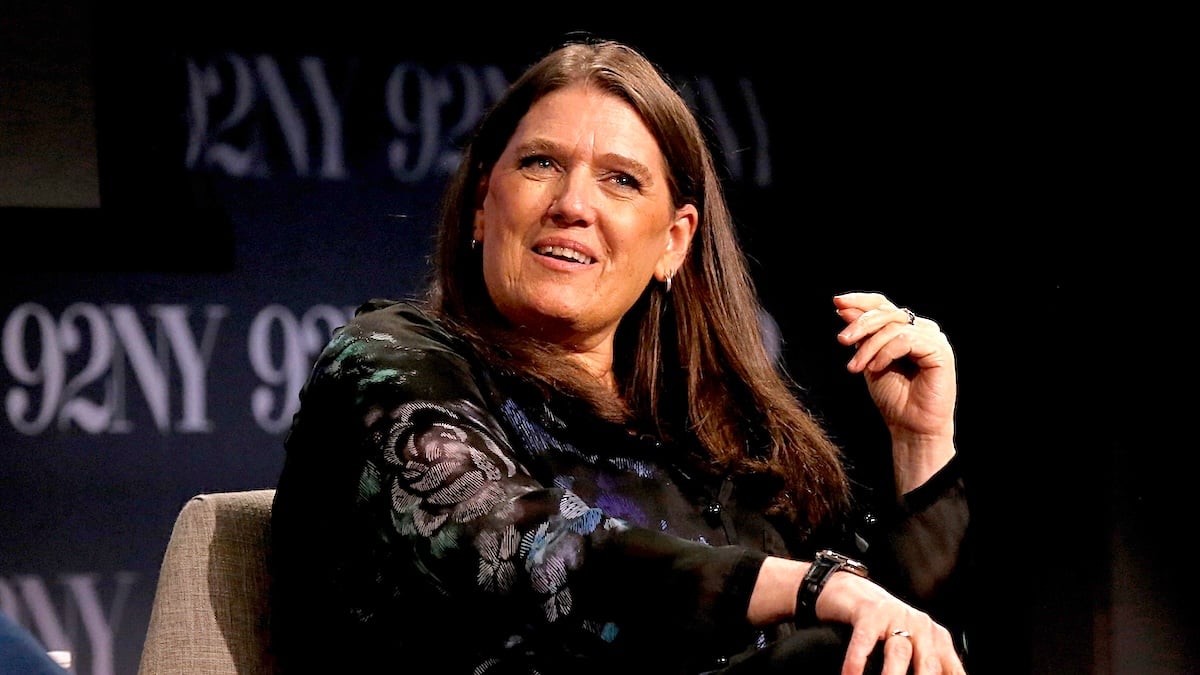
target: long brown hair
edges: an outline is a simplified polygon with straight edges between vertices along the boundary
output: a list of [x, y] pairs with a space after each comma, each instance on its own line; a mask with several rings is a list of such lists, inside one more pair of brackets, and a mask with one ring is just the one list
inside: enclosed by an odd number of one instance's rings
[[[757, 478], [768, 512], [788, 516], [805, 532], [828, 522], [849, 507], [849, 487], [839, 450], [797, 397], [797, 389], [768, 354], [759, 326], [760, 305], [727, 205], [707, 139], [695, 115], [664, 73], [636, 49], [610, 40], [575, 40], [555, 49], [519, 76], [479, 124], [447, 189], [434, 254], [434, 276], [430, 291], [432, 306], [461, 329], [481, 351], [549, 390], [570, 392], [586, 400], [608, 419], [646, 425], [665, 439], [693, 438], [707, 455], [707, 470]], [[668, 180], [675, 205], [694, 204], [700, 215], [698, 229], [684, 263], [675, 274], [670, 290], [653, 281], [623, 319], [617, 335], [613, 368], [619, 390], [617, 398], [579, 373], [571, 359], [562, 359], [557, 347], [506, 333], [504, 321], [489, 297], [471, 237], [481, 178], [491, 171], [523, 115], [545, 94], [583, 81], [627, 102], [638, 112], [656, 138], [670, 172]]]

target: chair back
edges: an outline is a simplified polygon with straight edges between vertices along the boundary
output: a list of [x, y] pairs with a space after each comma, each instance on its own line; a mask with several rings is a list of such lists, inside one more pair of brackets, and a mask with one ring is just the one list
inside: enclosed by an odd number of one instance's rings
[[188, 499], [177, 518], [164, 555], [139, 668], [139, 675], [193, 674], [220, 675], [256, 675], [274, 672], [274, 661], [270, 647], [268, 562], [271, 509], [274, 489], [254, 490], [201, 494]]

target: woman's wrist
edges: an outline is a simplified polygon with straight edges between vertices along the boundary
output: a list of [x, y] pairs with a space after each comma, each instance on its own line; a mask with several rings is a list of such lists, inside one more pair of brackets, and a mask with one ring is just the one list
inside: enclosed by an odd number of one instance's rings
[[869, 577], [867, 567], [857, 560], [831, 550], [827, 549], [817, 553], [804, 576], [797, 590], [794, 615], [797, 623], [812, 624], [818, 622], [816, 602], [832, 576], [839, 572], [844, 572], [865, 578]]
[[899, 497], [922, 485], [948, 463], [957, 454], [953, 434], [919, 438], [893, 439], [892, 454], [896, 494]]

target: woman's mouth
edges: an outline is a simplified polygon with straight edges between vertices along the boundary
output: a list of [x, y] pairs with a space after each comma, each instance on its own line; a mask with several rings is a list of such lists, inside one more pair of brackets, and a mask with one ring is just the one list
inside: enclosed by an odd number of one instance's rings
[[560, 246], [537, 246], [533, 248], [537, 254], [563, 260], [585, 264], [593, 264], [595, 260], [579, 251], [571, 248]]

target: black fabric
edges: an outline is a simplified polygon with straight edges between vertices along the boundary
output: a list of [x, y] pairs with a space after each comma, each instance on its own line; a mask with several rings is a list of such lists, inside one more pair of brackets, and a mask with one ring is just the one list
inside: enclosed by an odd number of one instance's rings
[[966, 653], [966, 640], [963, 627], [967, 623], [973, 558], [968, 499], [963, 479], [959, 472], [959, 460], [953, 458], [950, 463], [923, 485], [906, 496], [893, 512], [884, 515], [878, 534], [872, 541], [871, 576], [901, 598], [929, 612], [951, 628], [960, 653]]

